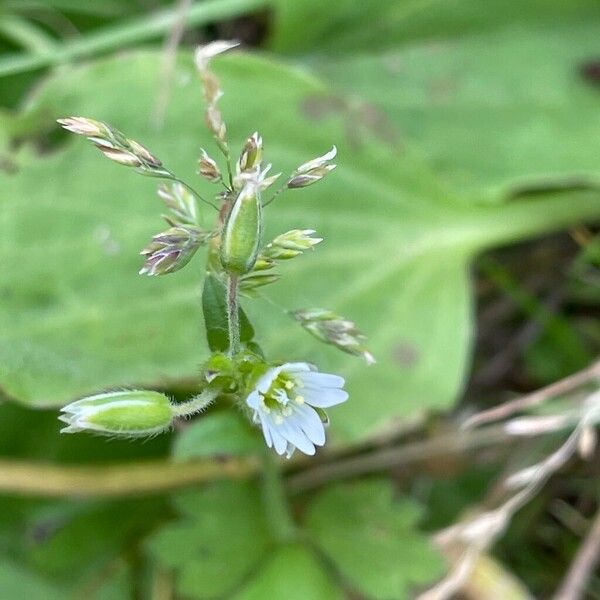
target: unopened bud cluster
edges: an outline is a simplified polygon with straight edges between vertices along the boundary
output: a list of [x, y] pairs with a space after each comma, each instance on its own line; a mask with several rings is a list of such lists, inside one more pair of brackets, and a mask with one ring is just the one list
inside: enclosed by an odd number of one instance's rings
[[285, 260], [293, 258], [312, 248], [323, 240], [322, 238], [312, 237], [316, 230], [292, 230], [278, 236], [264, 248], [262, 255], [267, 259], [280, 260]]
[[321, 180], [337, 166], [329, 162], [335, 158], [337, 151], [335, 145], [329, 152], [302, 165], [296, 169], [292, 176], [288, 181], [287, 188], [299, 188], [306, 187]]
[[205, 117], [205, 121], [209, 129], [213, 134], [217, 142], [221, 148], [227, 150], [226, 135], [226, 127], [221, 113], [218, 107], [218, 101], [223, 94], [218, 80], [216, 76], [209, 68], [209, 63], [212, 58], [226, 51], [239, 45], [236, 41], [230, 42], [218, 41], [198, 48], [195, 55], [196, 66], [202, 80], [204, 93], [206, 104]]
[[89, 140], [109, 159], [125, 166], [134, 167], [144, 174], [159, 176], [167, 173], [162, 167], [162, 162], [140, 143], [126, 137], [122, 132], [106, 123], [82, 117], [69, 117], [62, 119], [58, 119], [58, 123], [65, 129], [73, 133], [84, 136]]
[[145, 263], [138, 274], [155, 275], [162, 275], [178, 271], [187, 264], [200, 246], [212, 235], [203, 231], [198, 227], [191, 225], [179, 225], [171, 228], [153, 237], [151, 242], [139, 253], [145, 257]]
[[197, 225], [199, 221], [198, 208], [196, 199], [192, 193], [183, 185], [179, 182], [175, 182], [170, 184], [162, 184], [158, 189], [158, 194], [171, 214], [162, 216], [171, 226], [181, 225]]
[[299, 310], [292, 313], [293, 317], [308, 331], [323, 342], [330, 344], [351, 355], [362, 357], [369, 364], [373, 364], [375, 360], [371, 353], [365, 347], [366, 338], [358, 329], [355, 323], [326, 309], [315, 308]]

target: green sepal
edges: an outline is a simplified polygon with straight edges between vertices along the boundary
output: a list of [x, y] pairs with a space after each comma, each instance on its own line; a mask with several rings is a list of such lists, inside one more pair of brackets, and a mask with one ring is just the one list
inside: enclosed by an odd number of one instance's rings
[[220, 258], [222, 266], [226, 272], [238, 275], [243, 275], [252, 271], [258, 257], [262, 227], [262, 208], [258, 185], [249, 181], [244, 186], [231, 206], [222, 232], [220, 248]]
[[73, 402], [62, 408], [59, 419], [68, 425], [60, 431], [66, 433], [75, 433], [81, 431], [90, 431], [102, 434], [111, 435], [139, 436], [150, 435], [167, 430], [171, 425], [173, 417], [173, 410], [169, 398], [162, 393], [146, 390], [125, 390], [98, 394]]

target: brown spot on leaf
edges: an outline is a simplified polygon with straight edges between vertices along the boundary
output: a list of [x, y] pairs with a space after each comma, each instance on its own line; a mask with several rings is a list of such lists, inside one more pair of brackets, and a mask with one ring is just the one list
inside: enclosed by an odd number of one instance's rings
[[413, 367], [419, 362], [420, 358], [419, 351], [413, 344], [406, 342], [400, 342], [393, 347], [392, 352], [392, 360], [396, 363], [404, 367]]
[[366, 134], [371, 135], [385, 144], [391, 146], [395, 150], [399, 150], [399, 137], [394, 125], [389, 119], [386, 114], [373, 104], [351, 101], [341, 96], [331, 94], [329, 95], [308, 96], [301, 102], [300, 110], [309, 119], [319, 121], [331, 116], [340, 116], [343, 122], [348, 144], [353, 148], [359, 148], [362, 144], [363, 139]]
[[580, 74], [584, 80], [596, 86], [600, 86], [600, 59], [592, 59], [594, 60], [589, 60], [583, 63], [579, 66], [579, 70]]
[[301, 111], [309, 118], [315, 120], [321, 120], [333, 114], [344, 114], [348, 108], [346, 101], [342, 97], [334, 95], [310, 96], [304, 99], [301, 104]]

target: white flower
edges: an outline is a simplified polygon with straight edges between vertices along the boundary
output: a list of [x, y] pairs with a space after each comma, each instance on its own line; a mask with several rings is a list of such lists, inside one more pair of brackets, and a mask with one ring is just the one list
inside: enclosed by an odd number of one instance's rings
[[259, 379], [255, 388], [246, 399], [247, 405], [254, 411], [253, 418], [255, 423], [260, 423], [267, 445], [274, 448], [279, 455], [285, 454], [289, 459], [296, 447], [305, 454], [311, 455], [315, 454], [315, 446], [322, 446], [325, 442], [325, 430], [323, 422], [317, 409], [324, 409], [347, 401], [348, 395], [343, 389], [344, 379], [338, 375], [320, 373], [306, 363], [288, 363], [270, 369]]

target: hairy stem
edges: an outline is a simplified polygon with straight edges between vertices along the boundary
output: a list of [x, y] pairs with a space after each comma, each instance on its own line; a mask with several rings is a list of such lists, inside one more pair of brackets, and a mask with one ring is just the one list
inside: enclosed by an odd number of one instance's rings
[[267, 521], [271, 527], [271, 532], [274, 539], [280, 542], [290, 541], [295, 535], [295, 525], [290, 510], [283, 482], [280, 465], [277, 457], [273, 455], [271, 450], [267, 449], [264, 454], [262, 478], [263, 488], [263, 499], [265, 508], [267, 515]]
[[228, 322], [229, 344], [229, 353], [232, 357], [239, 352], [240, 346], [239, 304], [238, 303], [238, 279], [237, 275], [229, 274], [227, 282], [227, 300]]
[[174, 405], [172, 411], [175, 416], [186, 418], [198, 413], [208, 407], [217, 397], [222, 390], [222, 389], [218, 387], [204, 389], [199, 395], [197, 395], [185, 402]]

